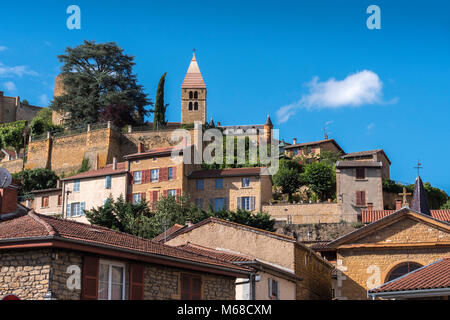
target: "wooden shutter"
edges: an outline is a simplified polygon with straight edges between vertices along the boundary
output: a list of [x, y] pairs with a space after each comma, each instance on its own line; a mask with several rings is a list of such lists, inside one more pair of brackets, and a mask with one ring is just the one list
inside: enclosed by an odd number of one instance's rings
[[157, 202], [159, 199], [158, 200], [159, 196], [159, 191], [154, 191], [152, 192], [153, 196], [153, 202]]
[[172, 178], [174, 181], [177, 177], [177, 167], [173, 167], [172, 170]]
[[181, 285], [181, 299], [184, 300], [200, 300], [202, 296], [202, 284], [201, 277], [182, 274], [180, 279]]
[[356, 205], [360, 205], [361, 206], [365, 205], [366, 201], [364, 200], [366, 200], [365, 191], [357, 191], [356, 194]]
[[168, 194], [168, 190], [163, 190], [163, 197], [166, 198], [167, 198]]
[[223, 209], [228, 210], [228, 201], [229, 201], [227, 196], [226, 198], [225, 196], [224, 201]]
[[66, 210], [66, 217], [70, 217], [71, 215], [71, 204], [69, 203], [67, 203]]
[[177, 196], [181, 196], [181, 189], [177, 189], [176, 192]]
[[236, 205], [237, 209], [241, 209], [242, 207], [242, 202], [241, 197], [237, 197], [237, 207]]
[[365, 191], [361, 191], [361, 205], [364, 205], [362, 206], [366, 205], [366, 196]]
[[144, 265], [140, 264], [130, 264], [129, 281], [129, 300], [143, 300], [144, 298]]
[[250, 200], [251, 204], [250, 202], [250, 207], [251, 211], [254, 211], [255, 209], [255, 198], [253, 195], [251, 198], [250, 196]]
[[181, 275], [181, 280], [180, 278], [181, 286], [181, 300], [190, 300], [191, 296], [191, 289], [190, 285], [191, 285], [189, 277], [185, 275]]
[[192, 277], [191, 280], [192, 285], [191, 290], [191, 299], [194, 300], [201, 300], [202, 295], [201, 292], [202, 283], [200, 277]]
[[99, 269], [99, 259], [95, 257], [85, 256], [83, 260], [82, 288], [81, 293], [81, 299], [86, 300], [97, 300], [98, 298]]
[[271, 298], [272, 298], [272, 280], [270, 277], [268, 280], [268, 297]]
[[146, 193], [144, 192], [145, 193], [141, 193], [141, 200], [142, 202], [146, 200]]

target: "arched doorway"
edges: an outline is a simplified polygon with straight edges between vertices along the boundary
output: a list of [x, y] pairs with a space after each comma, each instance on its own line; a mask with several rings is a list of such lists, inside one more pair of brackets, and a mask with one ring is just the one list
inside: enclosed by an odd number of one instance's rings
[[414, 262], [403, 262], [393, 268], [388, 274], [386, 278], [385, 283], [393, 280], [413, 271], [422, 267], [423, 266], [418, 263]]

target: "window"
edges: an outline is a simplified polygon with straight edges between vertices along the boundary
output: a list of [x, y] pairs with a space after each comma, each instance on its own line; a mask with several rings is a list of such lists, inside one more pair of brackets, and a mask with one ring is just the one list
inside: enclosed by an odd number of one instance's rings
[[193, 99], [193, 93], [191, 90], [189, 93], [189, 99]]
[[198, 93], [196, 90], [194, 93], [194, 99], [198, 99]]
[[197, 180], [197, 191], [204, 190], [204, 180]]
[[104, 261], [100, 261], [98, 296], [98, 300], [125, 300], [125, 265], [120, 263], [108, 262]]
[[420, 264], [413, 262], [407, 262], [399, 265], [394, 268], [389, 274], [386, 280], [386, 282], [392, 281], [393, 280], [422, 267]]
[[223, 189], [223, 179], [219, 178], [221, 179], [216, 179], [216, 189]]
[[77, 202], [73, 203], [68, 203], [67, 208], [67, 217], [79, 217], [84, 215], [85, 203], [83, 202]]
[[139, 192], [138, 194], [133, 194], [133, 204], [137, 204], [141, 202], [142, 200], [142, 196]]
[[189, 102], [189, 110], [193, 110], [193, 103], [191, 102]]
[[62, 195], [58, 195], [57, 205], [60, 206], [62, 205]]
[[155, 170], [151, 170], [151, 182], [158, 182], [159, 180], [159, 169], [153, 169]]
[[79, 192], [80, 190], [80, 180], [76, 180], [75, 179], [74, 184], [73, 192]]
[[215, 211], [219, 211], [220, 210], [225, 209], [225, 198], [216, 198], [215, 201]]
[[105, 179], [105, 189], [111, 189], [112, 177], [110, 176], [106, 176]]
[[237, 208], [239, 209], [243, 209], [249, 211], [254, 211], [255, 209], [255, 197], [238, 197], [237, 200]]
[[299, 150], [297, 149], [295, 149], [294, 152], [295, 155], [298, 155], [299, 154]]
[[142, 172], [140, 171], [136, 171], [135, 173], [134, 171], [133, 178], [134, 184], [141, 184], [142, 180]]
[[268, 281], [268, 292], [269, 298], [276, 300], [279, 300], [279, 282], [271, 278], [269, 278]]
[[168, 190], [168, 196], [174, 196], [174, 198], [177, 194], [177, 190], [175, 189], [173, 190]]
[[183, 274], [181, 274], [181, 282], [181, 299], [184, 300], [200, 300], [202, 295], [201, 296], [201, 291], [202, 283], [201, 278], [202, 277]]
[[50, 207], [49, 206], [49, 197], [47, 196], [43, 196], [45, 197], [42, 197], [41, 203], [41, 207], [44, 208]]
[[242, 186], [243, 188], [248, 187], [250, 187], [250, 178], [242, 178]]
[[194, 110], [198, 110], [198, 102], [195, 102], [194, 105]]
[[173, 169], [174, 168], [170, 167], [168, 169], [168, 180], [173, 180]]
[[356, 205], [359, 206], [365, 206], [366, 204], [366, 196], [365, 191], [357, 191], [356, 194]]
[[356, 168], [356, 179], [365, 179], [365, 168]]
[[203, 208], [204, 204], [204, 200], [202, 198], [199, 198], [195, 199], [195, 205], [200, 208]]

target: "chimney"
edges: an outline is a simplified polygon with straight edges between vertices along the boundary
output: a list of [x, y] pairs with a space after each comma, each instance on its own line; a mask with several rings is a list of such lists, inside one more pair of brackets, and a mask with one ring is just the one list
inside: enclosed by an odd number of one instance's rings
[[297, 144], [297, 138], [293, 138], [293, 143], [294, 145]]
[[117, 158], [115, 157], [113, 157], [113, 170], [117, 170]]
[[143, 142], [139, 142], [138, 145], [138, 153], [143, 153], [144, 151], [144, 144]]
[[57, 186], [55, 187], [60, 188], [61, 186], [61, 180], [58, 179], [57, 182]]
[[8, 187], [0, 189], [0, 216], [6, 214], [10, 213], [14, 213], [17, 209], [18, 194], [18, 190], [17, 186], [13, 185], [8, 186]]
[[217, 126], [220, 127], [221, 125], [221, 123], [219, 122], [217, 122]]
[[369, 211], [373, 211], [374, 209], [373, 203], [368, 203], [367, 206], [367, 210]]
[[396, 211], [400, 210], [402, 207], [402, 200], [396, 200]]

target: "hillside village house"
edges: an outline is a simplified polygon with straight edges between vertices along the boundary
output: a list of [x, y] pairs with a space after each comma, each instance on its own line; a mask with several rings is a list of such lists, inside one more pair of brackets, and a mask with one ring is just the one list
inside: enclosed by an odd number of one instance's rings
[[263, 204], [269, 202], [272, 198], [272, 187], [271, 176], [264, 174], [264, 168], [240, 168], [217, 170], [205, 170], [195, 171], [189, 174], [188, 179], [188, 191], [192, 199], [197, 206], [206, 210], [211, 206], [213, 210], [227, 209], [233, 211], [240, 209], [255, 212], [261, 212]]
[[[125, 199], [127, 192], [127, 174], [128, 176], [127, 162], [118, 163], [114, 159], [114, 163], [98, 169], [92, 170], [69, 177], [62, 180], [62, 197], [63, 217], [80, 222], [88, 223], [86, 216], [85, 218], [84, 210], [90, 210], [104, 205], [107, 199], [111, 197], [115, 200], [121, 196]], [[42, 212], [38, 208], [37, 212]]]
[[315, 249], [330, 261], [334, 260], [336, 265], [337, 273], [336, 279], [333, 284], [337, 299], [367, 299], [367, 292], [419, 268], [444, 258], [450, 255], [450, 223], [438, 220], [430, 216], [425, 199], [422, 181], [418, 178], [416, 184], [411, 208], [405, 207], [376, 221], [320, 247]]
[[325, 140], [310, 142], [301, 143], [297, 143], [297, 139], [294, 138], [293, 143], [284, 147], [286, 154], [290, 157], [302, 157], [306, 158], [309, 163], [322, 154], [325, 151], [329, 152], [345, 154], [343, 150], [339, 145], [334, 139], [329, 139], [325, 136]]
[[63, 210], [63, 199], [62, 190], [63, 189], [60, 187], [42, 190], [35, 190], [31, 191], [32, 196], [33, 194], [34, 199], [25, 201], [25, 204], [28, 208], [33, 209], [41, 214], [57, 216], [57, 215], [62, 216]]
[[[331, 299], [331, 274], [333, 266], [310, 249], [297, 242], [294, 238], [215, 218], [210, 218], [194, 225], [175, 227], [156, 239], [171, 246], [178, 246], [190, 243], [216, 250], [228, 252], [239, 255], [244, 255], [250, 258], [286, 271], [301, 278], [301, 281], [296, 281], [295, 291], [297, 300], [322, 299]], [[276, 280], [279, 285], [280, 295], [289, 295], [293, 288], [288, 282]], [[274, 279], [273, 275], [262, 282], [266, 282], [267, 287], [274, 283], [269, 279]]]
[[366, 161], [381, 162], [383, 167], [382, 174], [383, 179], [390, 179], [390, 165], [392, 164], [383, 149], [376, 149], [378, 150], [373, 150], [357, 152], [349, 153], [342, 156], [342, 159], [349, 161]]

